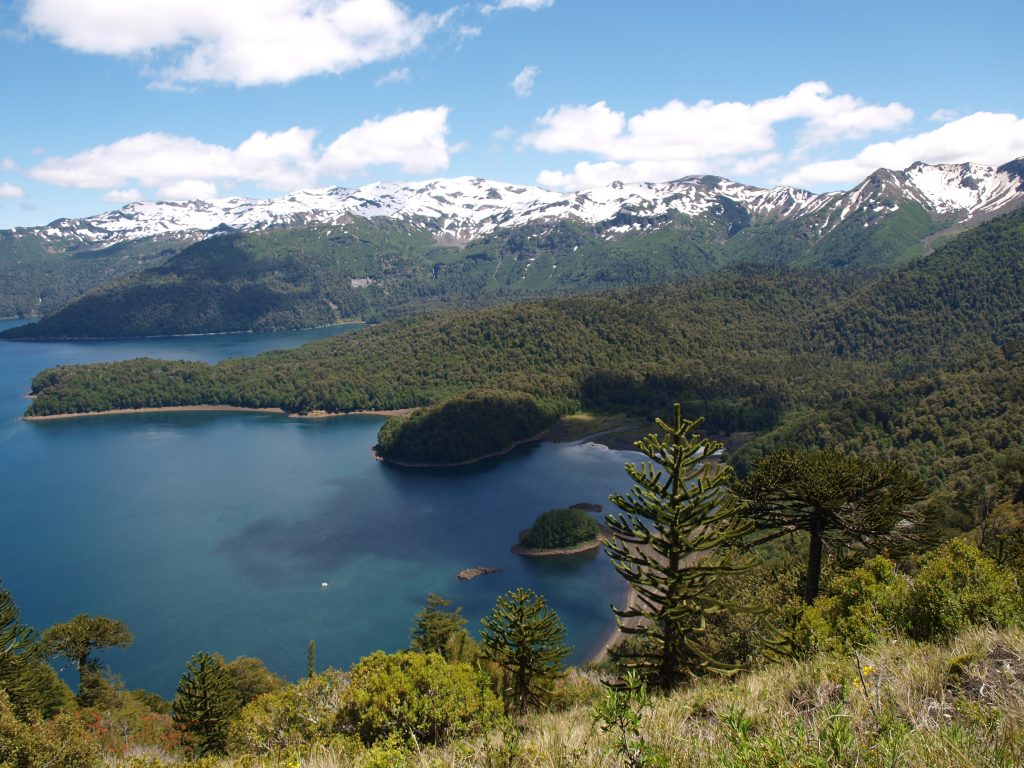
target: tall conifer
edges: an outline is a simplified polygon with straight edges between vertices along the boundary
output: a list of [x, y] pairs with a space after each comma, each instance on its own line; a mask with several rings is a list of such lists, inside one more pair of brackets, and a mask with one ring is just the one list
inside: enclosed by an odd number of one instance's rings
[[500, 665], [506, 673], [505, 698], [506, 714], [513, 701], [520, 715], [525, 714], [530, 703], [539, 703], [549, 691], [547, 683], [563, 674], [562, 661], [573, 649], [565, 644], [566, 628], [553, 610], [548, 607], [544, 598], [527, 589], [520, 588], [499, 597], [491, 614], [483, 618], [481, 636], [484, 656]]
[[221, 659], [201, 651], [187, 663], [185, 672], [179, 682], [173, 704], [174, 720], [187, 734], [194, 755], [199, 757], [226, 753], [228, 725], [238, 705], [233, 693], [230, 678]]
[[740, 515], [742, 504], [728, 489], [732, 468], [709, 460], [723, 445], [693, 433], [703, 420], [683, 420], [679, 403], [675, 405], [672, 425], [656, 420], [663, 435], [651, 434], [634, 444], [651, 461], [625, 465], [635, 487], [626, 495], [611, 495], [610, 500], [623, 511], [605, 518], [613, 536], [604, 546], [617, 571], [628, 581], [635, 595], [628, 606], [614, 610], [622, 633], [642, 636], [644, 642], [613, 654], [630, 667], [639, 669], [660, 687], [668, 689], [702, 670], [725, 671], [732, 668], [713, 659], [701, 643], [707, 616], [717, 612], [743, 610], [739, 603], [721, 601], [712, 590], [715, 581], [743, 569], [722, 559], [715, 551], [732, 546], [752, 528]]

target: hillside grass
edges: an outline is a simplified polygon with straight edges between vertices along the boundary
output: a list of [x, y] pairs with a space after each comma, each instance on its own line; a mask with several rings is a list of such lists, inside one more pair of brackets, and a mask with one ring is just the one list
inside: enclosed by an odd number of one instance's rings
[[[655, 697], [641, 716], [642, 736], [671, 768], [825, 768], [890, 768], [961, 768], [965, 766], [1008, 768], [1024, 764], [1024, 633], [978, 628], [947, 644], [917, 644], [907, 641], [881, 644], [854, 656], [823, 656], [800, 662], [782, 663], [730, 679], [707, 679], [665, 697]], [[317, 746], [307, 754], [295, 755], [290, 764], [310, 768], [389, 766], [409, 768], [517, 768], [617, 768], [625, 764], [593, 721], [591, 705], [581, 705], [563, 712], [529, 716], [517, 729], [506, 727], [477, 740], [456, 742], [443, 749], [423, 749], [405, 754], [376, 749], [356, 755], [343, 747]], [[208, 768], [278, 768], [281, 760], [243, 756], [205, 762]], [[145, 764], [121, 761], [118, 766]]]

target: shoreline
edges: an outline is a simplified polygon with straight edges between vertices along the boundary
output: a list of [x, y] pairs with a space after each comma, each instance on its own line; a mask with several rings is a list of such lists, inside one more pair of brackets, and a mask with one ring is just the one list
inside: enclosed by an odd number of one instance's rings
[[[192, 333], [134, 336], [67, 337], [27, 337], [5, 338], [0, 339], [4, 341], [44, 342], [78, 342], [152, 340], [234, 335], [268, 333], [293, 333], [333, 328], [348, 325], [366, 326], [367, 322], [357, 319], [352, 319], [324, 325], [292, 329], [282, 329], [267, 331], [247, 330], [198, 332]], [[9, 320], [27, 320], [26, 325], [41, 319], [45, 315], [41, 315], [28, 318], [0, 318], [0, 321]]]
[[524, 547], [520, 544], [514, 544], [511, 548], [512, 553], [522, 556], [540, 558], [547, 557], [566, 556], [580, 554], [590, 552], [602, 546], [602, 539], [597, 539], [581, 544], [574, 548], [537, 550]]
[[[371, 453], [375, 460], [398, 467], [416, 469], [442, 469], [468, 466], [488, 459], [507, 455], [519, 447], [536, 442], [543, 442], [554, 427], [549, 427], [541, 432], [513, 443], [501, 450], [480, 456], [452, 463], [423, 463], [405, 462], [380, 456], [376, 451], [371, 448]], [[390, 415], [402, 415], [416, 409], [407, 409], [401, 413], [395, 412]], [[385, 414], [384, 410], [372, 413]]]
[[300, 419], [316, 419], [359, 415], [392, 416], [406, 415], [414, 409], [359, 410], [344, 412], [313, 411], [306, 414], [288, 413], [279, 407], [254, 407], [219, 405], [194, 405], [190, 406], [172, 406], [150, 407], [56, 414], [41, 416], [20, 416], [21, 421], [43, 421], [115, 415], [173, 412], [243, 412], [272, 413]]
[[[623, 640], [626, 636], [620, 628], [617, 617], [613, 614], [612, 619], [612, 625], [598, 649], [586, 660], [586, 664], [598, 664], [609, 660], [610, 654], [610, 649]], [[614, 606], [624, 610], [632, 605], [637, 595], [635, 590], [628, 582], [623, 597], [622, 606]], [[628, 627], [635, 627], [638, 623], [638, 617], [631, 617], [623, 620], [623, 624]]]

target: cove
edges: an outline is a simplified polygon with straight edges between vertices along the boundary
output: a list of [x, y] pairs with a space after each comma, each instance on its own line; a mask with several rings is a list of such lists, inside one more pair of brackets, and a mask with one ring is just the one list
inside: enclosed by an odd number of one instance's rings
[[[82, 612], [123, 619], [136, 636], [133, 647], [109, 651], [102, 657], [130, 688], [142, 687], [170, 697], [188, 658], [199, 650], [261, 657], [273, 671], [293, 680], [305, 674], [307, 642], [316, 640], [318, 667], [345, 667], [377, 648], [390, 652], [407, 646], [410, 624], [431, 591], [461, 604], [474, 632], [500, 593], [522, 585], [543, 594], [567, 625], [575, 664], [584, 661], [604, 639], [611, 624], [610, 602], [620, 602], [625, 585], [601, 552], [564, 558], [521, 558], [509, 552], [517, 534], [546, 509], [585, 501], [607, 505], [607, 495], [630, 487], [622, 465], [638, 456], [592, 444], [538, 444], [470, 466], [450, 469], [401, 469], [374, 460], [370, 452], [383, 417], [359, 416], [306, 420], [271, 413], [177, 412], [117, 415], [30, 423], [20, 421], [32, 375], [51, 365], [146, 356], [211, 361], [286, 347], [352, 329], [340, 327], [301, 332], [79, 342], [0, 342], [0, 578], [14, 596], [26, 622], [40, 629]], [[455, 576], [461, 569], [479, 565], [501, 568], [500, 572], [462, 583]]]

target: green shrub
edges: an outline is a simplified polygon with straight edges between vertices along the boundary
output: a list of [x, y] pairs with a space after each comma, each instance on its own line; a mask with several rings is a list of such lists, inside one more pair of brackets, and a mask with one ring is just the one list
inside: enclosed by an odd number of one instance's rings
[[878, 556], [866, 561], [862, 566], [832, 579], [828, 594], [819, 598], [804, 610], [796, 631], [797, 647], [806, 652], [833, 651], [844, 652], [869, 645], [883, 638], [892, 637], [898, 632], [900, 617], [905, 607], [909, 588], [907, 579], [897, 574], [894, 564], [885, 557]]
[[331, 738], [334, 733], [337, 714], [341, 705], [345, 676], [331, 669], [313, 677], [260, 696], [244, 707], [229, 729], [229, 743], [233, 752], [261, 754], [275, 754]]
[[587, 513], [579, 509], [560, 508], [547, 511], [539, 516], [522, 538], [520, 544], [526, 548], [539, 550], [572, 548], [583, 543], [596, 540], [599, 534], [598, 525]]
[[911, 636], [918, 639], [950, 637], [972, 625], [987, 624], [999, 628], [1020, 624], [1024, 616], [1024, 601], [1013, 573], [987, 557], [972, 543], [958, 538], [950, 541], [924, 557], [922, 565], [910, 591], [905, 614], [906, 629]]
[[4, 768], [97, 768], [102, 765], [99, 747], [78, 722], [70, 715], [62, 713], [49, 720], [41, 720], [34, 714], [26, 722], [18, 719], [6, 693], [0, 689], [0, 765]]
[[368, 745], [389, 738], [433, 744], [441, 744], [484, 729], [494, 722], [500, 711], [499, 701], [489, 689], [489, 681], [482, 681], [468, 664], [446, 662], [439, 654], [404, 651], [390, 655], [379, 651], [363, 659], [350, 670], [350, 683], [344, 693], [344, 699], [338, 722], [343, 730], [350, 729]]

